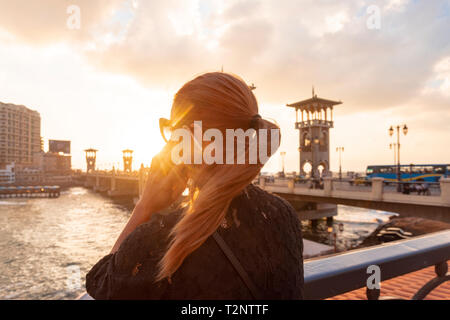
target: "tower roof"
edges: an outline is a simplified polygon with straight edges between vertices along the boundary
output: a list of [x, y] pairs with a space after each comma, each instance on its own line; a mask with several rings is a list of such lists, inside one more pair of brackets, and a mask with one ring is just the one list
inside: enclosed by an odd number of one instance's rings
[[313, 109], [322, 108], [333, 107], [331, 106], [342, 104], [342, 102], [340, 101], [335, 101], [321, 98], [316, 95], [312, 96], [314, 97], [308, 99], [290, 104], [287, 104], [288, 107], [292, 107], [298, 109]]

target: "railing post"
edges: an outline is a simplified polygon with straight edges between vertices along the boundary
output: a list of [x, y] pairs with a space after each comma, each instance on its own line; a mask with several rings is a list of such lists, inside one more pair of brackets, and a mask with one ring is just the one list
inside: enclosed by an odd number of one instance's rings
[[139, 170], [139, 180], [138, 185], [139, 191], [138, 189], [139, 197], [140, 198], [142, 196], [144, 188], [144, 183], [145, 174], [144, 169], [145, 171], [143, 164], [141, 164], [141, 166]]
[[450, 178], [446, 178], [442, 177], [440, 180], [441, 198], [443, 203], [450, 203]]
[[371, 179], [372, 183], [372, 196], [373, 200], [382, 200], [383, 196], [383, 183], [384, 179], [379, 177], [376, 177]]
[[265, 185], [265, 177], [261, 176], [260, 179], [259, 183], [259, 187], [262, 189], [264, 189]]
[[288, 182], [288, 188], [290, 193], [294, 193], [295, 183], [294, 179], [289, 179]]
[[324, 194], [327, 196], [331, 196], [331, 195], [333, 188], [333, 182], [332, 178], [333, 177], [327, 176], [323, 178], [324, 184]]
[[111, 191], [115, 191], [116, 189], [116, 172], [114, 167], [112, 171], [111, 184]]
[[86, 174], [86, 177], [84, 183], [84, 187], [88, 188], [90, 187], [90, 183], [91, 179], [90, 180], [89, 174]]

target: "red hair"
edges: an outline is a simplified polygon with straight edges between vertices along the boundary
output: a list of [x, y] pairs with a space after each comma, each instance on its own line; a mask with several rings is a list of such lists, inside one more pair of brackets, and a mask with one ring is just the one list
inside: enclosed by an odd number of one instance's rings
[[[242, 192], [244, 188], [252, 182], [259, 173], [263, 165], [259, 161], [258, 164], [243, 164], [238, 165], [222, 164], [214, 164], [201, 167], [193, 179], [194, 187], [191, 191], [191, 200], [181, 219], [174, 227], [171, 232], [172, 239], [168, 249], [159, 264], [160, 269], [156, 280], [168, 278], [180, 267], [186, 257], [202, 245], [216, 230], [222, 223], [232, 199]], [[186, 124], [201, 120], [204, 128], [215, 128], [225, 133], [225, 129], [249, 129], [251, 122], [258, 113], [258, 106], [257, 101], [252, 91], [243, 80], [234, 75], [221, 72], [214, 72], [201, 75], [186, 83], [175, 95], [170, 119], [177, 124]], [[254, 122], [256, 129], [280, 129], [274, 123], [258, 118]], [[246, 158], [248, 155], [248, 143], [246, 142]], [[271, 151], [270, 138], [267, 148]]]

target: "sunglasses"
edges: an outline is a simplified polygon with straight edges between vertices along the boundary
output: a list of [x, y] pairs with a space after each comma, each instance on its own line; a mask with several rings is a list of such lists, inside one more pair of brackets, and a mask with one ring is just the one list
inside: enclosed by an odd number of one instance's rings
[[160, 132], [162, 137], [167, 144], [170, 140], [172, 133], [174, 130], [175, 129], [170, 120], [165, 118], [160, 118], [159, 121]]
[[174, 125], [173, 125], [171, 120], [164, 118], [160, 118], [159, 121], [160, 132], [162, 137], [167, 144], [171, 139], [172, 134], [176, 129], [183, 128], [183, 127], [189, 129], [189, 126], [191, 129], [189, 130], [193, 130], [194, 124], [188, 125], [185, 122], [184, 125], [182, 121]]

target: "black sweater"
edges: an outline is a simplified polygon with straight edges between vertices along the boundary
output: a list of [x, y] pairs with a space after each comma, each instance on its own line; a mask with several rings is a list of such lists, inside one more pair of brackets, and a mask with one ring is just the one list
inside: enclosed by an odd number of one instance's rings
[[[172, 276], [170, 284], [168, 280], [154, 282], [158, 263], [167, 249], [169, 241], [169, 232], [183, 213], [179, 210], [166, 216], [155, 214], [150, 221], [140, 226], [126, 238], [117, 252], [106, 256], [95, 265], [86, 276], [86, 290], [94, 299], [252, 299], [250, 292], [238, 274], [212, 237], [208, 238], [202, 246], [188, 256], [180, 267]], [[300, 222], [295, 211], [289, 203], [280, 197], [268, 193], [253, 185], [249, 185], [242, 193], [233, 199], [224, 222], [219, 228], [218, 232], [231, 249], [262, 295], [263, 299], [303, 299], [303, 261], [302, 256], [303, 246]]]

